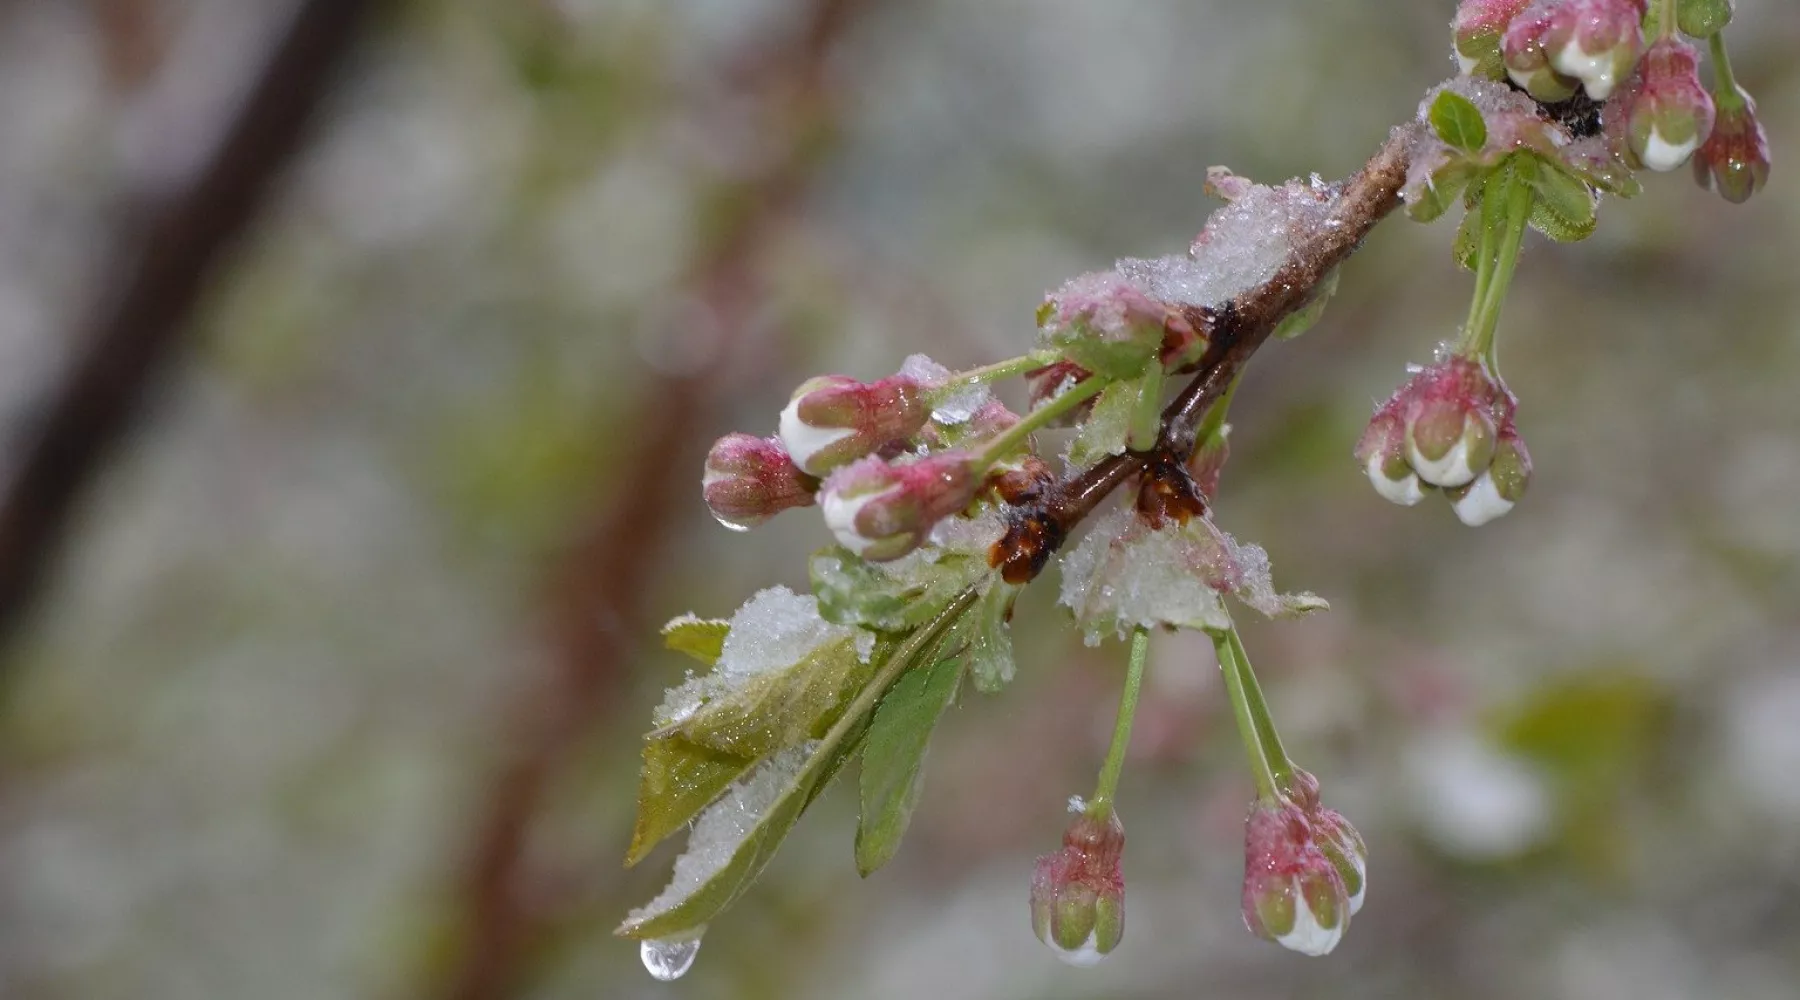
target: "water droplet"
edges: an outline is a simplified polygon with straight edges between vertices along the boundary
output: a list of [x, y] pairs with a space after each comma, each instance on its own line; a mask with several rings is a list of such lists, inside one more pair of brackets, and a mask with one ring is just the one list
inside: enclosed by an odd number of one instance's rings
[[714, 516], [717, 522], [727, 529], [736, 532], [748, 532], [753, 525], [730, 520], [715, 513]]
[[701, 932], [697, 931], [688, 936], [642, 941], [640, 950], [641, 960], [651, 976], [660, 981], [672, 981], [681, 977], [691, 968], [701, 944]]

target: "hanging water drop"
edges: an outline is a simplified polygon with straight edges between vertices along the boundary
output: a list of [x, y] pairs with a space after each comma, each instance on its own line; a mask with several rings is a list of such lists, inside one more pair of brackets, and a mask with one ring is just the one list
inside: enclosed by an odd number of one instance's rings
[[717, 522], [728, 530], [735, 532], [746, 532], [750, 530], [753, 525], [731, 520], [714, 513], [714, 517]]
[[681, 977], [691, 968], [701, 944], [701, 931], [696, 931], [687, 936], [642, 941], [640, 950], [641, 960], [651, 976], [660, 981], [672, 981]]

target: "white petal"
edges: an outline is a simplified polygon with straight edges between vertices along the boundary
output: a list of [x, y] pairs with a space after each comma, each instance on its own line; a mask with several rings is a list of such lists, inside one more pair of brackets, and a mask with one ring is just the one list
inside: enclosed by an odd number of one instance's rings
[[1336, 927], [1327, 929], [1318, 922], [1296, 884], [1295, 925], [1287, 934], [1277, 936], [1276, 941], [1284, 947], [1302, 954], [1315, 957], [1324, 955], [1332, 951], [1341, 939], [1347, 922], [1346, 918], [1341, 917]]
[[1468, 435], [1466, 431], [1452, 448], [1437, 460], [1428, 459], [1419, 451], [1409, 437], [1407, 444], [1407, 459], [1421, 480], [1440, 487], [1453, 488], [1464, 485], [1475, 479], [1477, 473], [1470, 464]]
[[854, 433], [853, 428], [817, 428], [804, 423], [798, 416], [799, 399], [794, 399], [780, 414], [778, 435], [794, 463], [809, 474], [817, 476], [831, 470], [813, 467], [812, 458], [822, 450]]
[[1415, 505], [1423, 499], [1425, 494], [1417, 475], [1411, 473], [1398, 480], [1390, 478], [1382, 471], [1383, 461], [1379, 454], [1371, 456], [1366, 467], [1368, 477], [1379, 495], [1393, 503], [1405, 506]]
[[1469, 76], [1480, 63], [1480, 60], [1463, 55], [1460, 51], [1456, 51], [1455, 56], [1461, 75]]
[[1604, 100], [1610, 96], [1615, 84], [1613, 55], [1609, 49], [1598, 53], [1588, 53], [1580, 45], [1577, 39], [1572, 40], [1551, 59], [1552, 67], [1565, 75], [1575, 77], [1582, 81], [1589, 96], [1595, 100]]
[[1094, 966], [1107, 956], [1099, 951], [1095, 942], [1096, 931], [1090, 931], [1089, 937], [1077, 948], [1072, 950], [1065, 950], [1052, 941], [1048, 942], [1052, 950], [1060, 960], [1072, 966], [1085, 968]]
[[857, 555], [862, 556], [877, 540], [861, 536], [855, 525], [856, 516], [861, 509], [882, 493], [873, 492], [846, 499], [833, 491], [823, 491], [821, 495], [821, 509], [827, 526], [840, 543]]
[[1646, 166], [1655, 171], [1664, 172], [1674, 170], [1686, 162], [1699, 144], [1698, 132], [1683, 143], [1676, 144], [1665, 141], [1657, 130], [1652, 129], [1640, 157]]
[[1500, 495], [1491, 475], [1485, 471], [1474, 483], [1463, 497], [1453, 502], [1453, 509], [1460, 520], [1468, 526], [1478, 527], [1509, 512], [1515, 504]]

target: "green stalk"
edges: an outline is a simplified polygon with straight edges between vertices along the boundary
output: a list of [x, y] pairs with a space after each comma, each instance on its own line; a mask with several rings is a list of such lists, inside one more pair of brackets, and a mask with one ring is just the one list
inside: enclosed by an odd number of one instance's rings
[[1285, 787], [1291, 779], [1293, 766], [1284, 748], [1238, 632], [1234, 625], [1228, 633], [1228, 639], [1241, 676], [1240, 681], [1243, 687], [1251, 716], [1256, 725], [1263, 753], [1279, 787]]
[[1715, 79], [1715, 87], [1712, 95], [1717, 111], [1721, 113], [1740, 111], [1744, 105], [1744, 100], [1734, 77], [1722, 32], [1715, 33], [1708, 41]]
[[1520, 172], [1534, 167], [1529, 160], [1515, 158], [1494, 175], [1482, 199], [1483, 223], [1482, 265], [1489, 269], [1487, 280], [1482, 282], [1479, 276], [1469, 324], [1459, 345], [1458, 353], [1466, 357], [1482, 356], [1491, 369], [1497, 368], [1495, 334], [1503, 302], [1514, 273], [1533, 201], [1533, 193], [1528, 181]]
[[935, 405], [952, 395], [970, 386], [1002, 381], [1053, 363], [1058, 356], [1052, 352], [1034, 352], [1022, 356], [1001, 361], [956, 373], [943, 383], [934, 387], [926, 393], [927, 405]]
[[1149, 633], [1147, 629], [1140, 627], [1132, 635], [1127, 674], [1121, 694], [1117, 718], [1108, 752], [1099, 775], [1094, 795], [1088, 804], [1088, 814], [1100, 817], [1110, 814], [1128, 747], [1136, 709], [1139, 701], [1147, 656]]
[[1468, 315], [1458, 349], [1459, 354], [1469, 355], [1478, 325], [1482, 304], [1492, 277], [1494, 260], [1497, 250], [1498, 233], [1489, 216], [1488, 203], [1494, 186], [1491, 177], [1483, 180], [1484, 188], [1480, 202], [1468, 211], [1478, 212], [1478, 222], [1481, 232], [1479, 245], [1476, 254], [1476, 278]]
[[1269, 761], [1243, 679], [1247, 671], [1239, 669], [1239, 645], [1233, 641], [1236, 634], [1234, 626], [1222, 632], [1210, 632], [1243, 746], [1250, 765], [1259, 803], [1272, 804], [1280, 800], [1276, 776]]
[[1194, 439], [1196, 449], [1202, 447], [1223, 428], [1229, 408], [1242, 378], [1244, 369], [1240, 368], [1221, 396], [1208, 409]]
[[1107, 387], [1108, 381], [1096, 375], [1079, 383], [1033, 410], [1015, 425], [990, 441], [977, 457], [977, 472], [983, 472], [1035, 431], [1078, 406]]

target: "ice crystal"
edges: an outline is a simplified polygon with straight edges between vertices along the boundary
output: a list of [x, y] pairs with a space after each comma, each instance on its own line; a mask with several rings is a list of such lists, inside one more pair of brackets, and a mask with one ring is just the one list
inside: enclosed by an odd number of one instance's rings
[[[953, 425], [965, 423], [993, 398], [989, 388], [983, 384], [966, 385], [934, 401], [931, 417], [940, 424]], [[947, 368], [923, 354], [915, 354], [906, 358], [899, 371], [900, 375], [910, 378], [930, 390], [946, 383], [953, 373]]]

